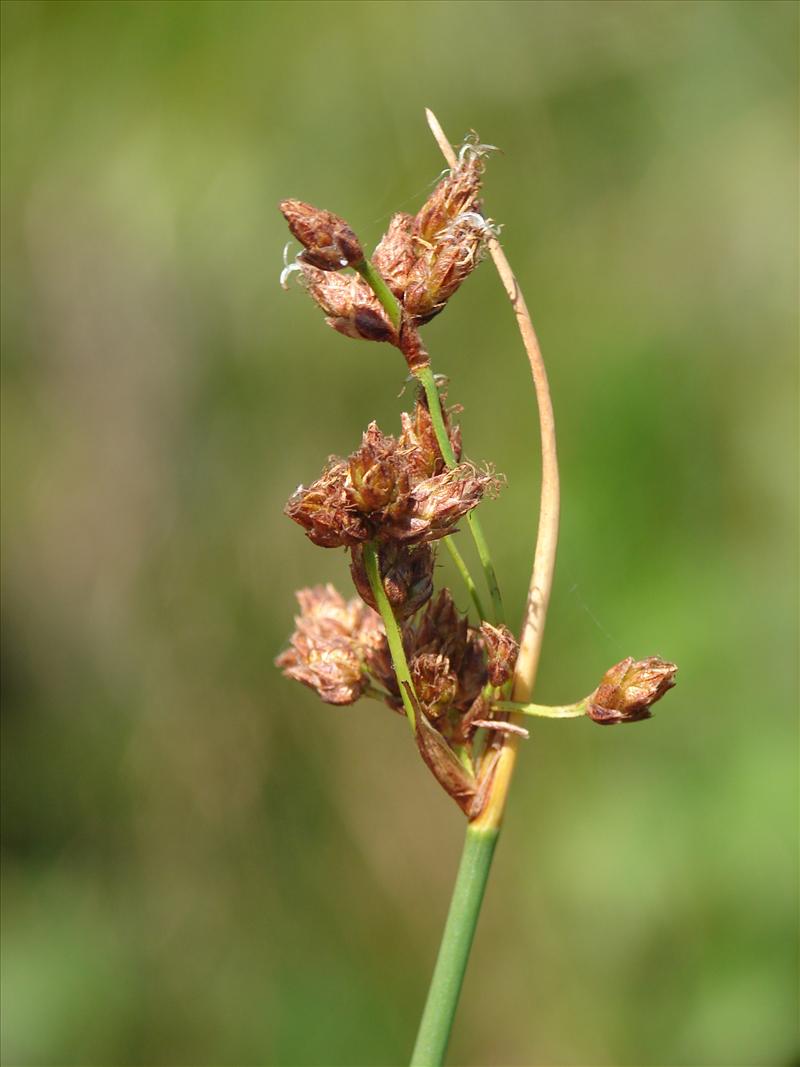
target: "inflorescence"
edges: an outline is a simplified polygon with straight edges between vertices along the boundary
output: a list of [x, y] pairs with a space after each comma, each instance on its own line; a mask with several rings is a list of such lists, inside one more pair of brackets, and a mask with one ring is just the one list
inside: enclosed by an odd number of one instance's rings
[[[471, 625], [446, 588], [433, 595], [436, 549], [502, 481], [491, 471], [461, 459], [461, 432], [442, 396], [419, 387], [412, 412], [402, 414], [400, 436], [385, 435], [373, 421], [349, 458], [331, 457], [318, 479], [294, 492], [284, 510], [316, 546], [346, 549], [357, 597], [347, 601], [330, 585], [301, 590], [297, 595], [300, 610], [289, 646], [275, 661], [286, 675], [314, 689], [327, 704], [347, 705], [368, 696], [409, 717], [421, 755], [437, 779], [471, 819], [481, 812], [499, 751], [508, 733], [527, 733], [508, 720], [509, 710], [560, 717], [584, 716], [604, 725], [649, 718], [650, 708], [674, 683], [676, 667], [655, 657], [637, 662], [630, 658], [611, 668], [591, 695], [560, 710], [514, 705], [508, 700], [519, 645], [498, 618]], [[395, 213], [369, 262], [356, 235], [342, 218], [297, 200], [284, 200], [280, 207], [303, 252], [282, 272], [282, 284], [295, 271], [332, 328], [347, 336], [397, 346], [422, 385], [430, 362], [418, 330], [440, 313], [480, 261], [496, 225], [483, 216], [479, 196], [487, 147], [472, 140], [463, 145], [456, 167], [446, 172], [417, 214]]]

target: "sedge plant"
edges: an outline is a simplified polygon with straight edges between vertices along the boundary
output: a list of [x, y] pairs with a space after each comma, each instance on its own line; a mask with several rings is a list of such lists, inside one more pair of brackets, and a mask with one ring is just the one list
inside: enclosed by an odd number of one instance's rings
[[[296, 489], [284, 510], [316, 546], [346, 550], [356, 595], [348, 600], [330, 585], [300, 590], [295, 632], [277, 662], [287, 676], [313, 688], [325, 703], [348, 706], [360, 698], [377, 700], [402, 717], [423, 761], [466, 819], [466, 837], [449, 910], [411, 1062], [415, 1067], [434, 1067], [443, 1063], [501, 824], [518, 745], [529, 733], [523, 723], [530, 717], [583, 718], [603, 725], [641, 721], [675, 681], [676, 666], [658, 658], [626, 659], [610, 668], [593, 692], [575, 703], [550, 707], [531, 702], [552, 583], [558, 533], [559, 487], [553, 411], [541, 352], [521, 291], [500, 246], [497, 227], [486, 215], [479, 195], [489, 147], [471, 135], [456, 154], [430, 111], [427, 120], [449, 166], [416, 214], [397, 213], [369, 259], [353, 229], [339, 216], [297, 200], [285, 200], [280, 207], [302, 250], [281, 276], [283, 285], [294, 272], [333, 328], [346, 336], [397, 348], [416, 384], [412, 410], [400, 414], [400, 433], [387, 435], [373, 421], [348, 458], [331, 457], [317, 479]], [[423, 327], [442, 311], [487, 253], [492, 257], [513, 308], [530, 365], [540, 415], [542, 483], [532, 577], [519, 643], [508, 626], [496, 570], [477, 512], [482, 501], [498, 492], [502, 483], [490, 466], [465, 459], [460, 428], [422, 339]], [[460, 612], [449, 589], [434, 589], [434, 564], [441, 545], [450, 553], [470, 598], [470, 611]], [[455, 539], [469, 532], [483, 571], [480, 583], [470, 572]]]

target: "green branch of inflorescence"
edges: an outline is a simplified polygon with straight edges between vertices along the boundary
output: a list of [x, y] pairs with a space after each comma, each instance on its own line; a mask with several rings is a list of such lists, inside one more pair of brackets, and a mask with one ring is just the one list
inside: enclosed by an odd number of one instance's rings
[[[439, 392], [430, 363], [411, 371], [424, 390], [435, 436], [445, 464], [451, 470], [458, 464], [444, 420]], [[492, 602], [495, 623], [505, 622], [505, 614], [495, 568], [482, 526], [475, 512], [471, 511], [467, 516], [467, 522], [482, 566]], [[368, 284], [381, 304], [395, 329], [400, 330], [402, 318], [400, 305], [371, 261], [366, 258], [353, 266]], [[474, 582], [466, 564], [456, 546], [449, 537], [444, 539], [457, 568], [466, 585], [482, 621], [487, 619]]]

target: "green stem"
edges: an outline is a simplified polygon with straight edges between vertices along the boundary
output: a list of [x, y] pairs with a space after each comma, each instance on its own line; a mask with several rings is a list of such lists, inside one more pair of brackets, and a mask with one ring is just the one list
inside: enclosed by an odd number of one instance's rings
[[370, 286], [386, 312], [395, 330], [399, 330], [401, 321], [401, 312], [399, 304], [384, 280], [369, 259], [365, 257], [361, 262], [353, 264], [354, 268]]
[[452, 536], [447, 536], [443, 540], [459, 573], [467, 588], [478, 614], [479, 621], [484, 621], [487, 617], [484, 609], [474, 581], [462, 556]]
[[[450, 468], [456, 467], [457, 462], [443, 419], [439, 395], [430, 366], [415, 371], [415, 375], [425, 390], [437, 442], [446, 464]], [[395, 329], [399, 331], [402, 315], [400, 305], [381, 275], [367, 257], [353, 267], [372, 289], [387, 314]], [[504, 621], [503, 607], [496, 575], [488, 547], [478, 519], [474, 512], [469, 512], [467, 519], [487, 580], [497, 621]], [[450, 538], [446, 538], [447, 546], [478, 611], [481, 621], [487, 619], [477, 594], [477, 589], [465, 562]]]
[[445, 424], [441, 406], [441, 400], [430, 364], [413, 371], [425, 391], [434, 431], [441, 453], [448, 468], [454, 468], [458, 463]]
[[500, 700], [492, 703], [492, 708], [496, 710], [514, 712], [518, 714], [555, 719], [584, 717], [586, 713], [586, 700], [571, 705], [561, 706], [551, 706]]
[[382, 703], [388, 703], [391, 699], [390, 694], [378, 687], [371, 685], [369, 685], [363, 693], [364, 697], [378, 701]]
[[371, 542], [364, 545], [363, 554], [366, 571], [372, 592], [384, 625], [394, 670], [398, 681], [401, 696], [412, 731], [416, 732], [416, 723], [414, 706], [406, 689], [406, 684], [414, 694], [414, 688], [402, 641], [402, 637], [393, 611], [385, 592], [380, 575], [378, 553], [375, 544]]
[[479, 829], [471, 826], [467, 829], [464, 847], [442, 940], [434, 972], [411, 1061], [411, 1067], [439, 1067], [444, 1060], [466, 968], [498, 836], [498, 829]]
[[495, 569], [487, 542], [476, 512], [472, 511], [467, 514], [467, 521], [483, 568], [491, 599], [496, 623], [505, 623], [505, 618], [504, 608]]
[[[444, 421], [439, 394], [430, 364], [413, 371], [425, 391], [436, 439], [446, 464], [450, 468], [456, 467], [457, 462]], [[503, 603], [496, 574], [488, 545], [479, 520], [475, 512], [471, 511], [466, 517], [482, 566], [491, 598], [496, 622], [505, 622]]]

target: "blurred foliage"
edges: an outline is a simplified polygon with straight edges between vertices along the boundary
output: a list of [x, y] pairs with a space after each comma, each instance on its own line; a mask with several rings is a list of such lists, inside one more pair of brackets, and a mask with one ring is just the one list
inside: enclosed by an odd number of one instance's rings
[[[563, 469], [563, 539], [538, 694], [542, 702], [577, 699], [621, 656], [659, 653], [680, 663], [679, 685], [648, 724], [616, 731], [557, 721], [537, 727], [522, 760], [450, 1052], [453, 1063], [600, 1065], [790, 1064], [796, 1054], [796, 563], [797, 5], [779, 2], [373, 3], [61, 2], [3, 3], [3, 793], [3, 1062], [18, 1064], [402, 1064], [411, 1047], [461, 846], [461, 818], [418, 760], [400, 719], [371, 704], [336, 710], [278, 676], [271, 661], [290, 631], [296, 586], [347, 577], [344, 555], [314, 549], [280, 512], [293, 486], [316, 475], [328, 453], [351, 451], [369, 418], [396, 429], [404, 374], [396, 352], [335, 336], [300, 292], [276, 286], [285, 231], [275, 203], [290, 195], [333, 208], [375, 242], [394, 209], [416, 209], [443, 165], [422, 119], [430, 104], [454, 139], [472, 126], [504, 151], [490, 161], [485, 197], [533, 310], [552, 378]], [[514, 620], [522, 616], [538, 496], [537, 428], [526, 363], [500, 285], [487, 263], [426, 333], [438, 370], [450, 375], [470, 457], [496, 462], [509, 487], [482, 511]]]

